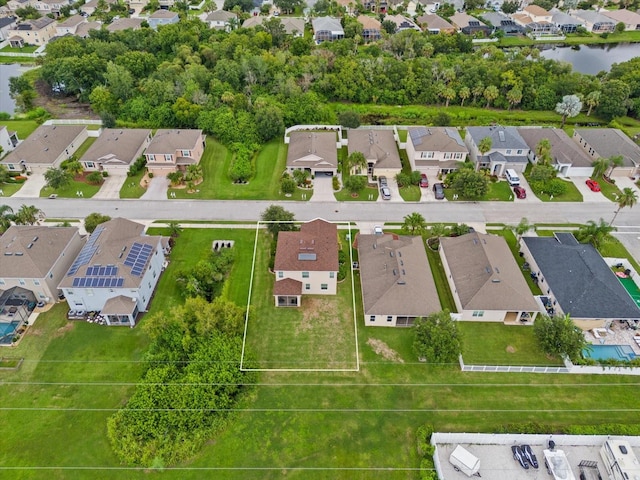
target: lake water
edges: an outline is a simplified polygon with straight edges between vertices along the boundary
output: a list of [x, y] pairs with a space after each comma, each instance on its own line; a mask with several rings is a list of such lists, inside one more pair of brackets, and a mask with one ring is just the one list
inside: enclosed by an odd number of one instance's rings
[[13, 115], [15, 108], [15, 103], [9, 95], [9, 77], [21, 76], [19, 75], [34, 67], [26, 66], [22, 66], [19, 64], [0, 64], [0, 112], [6, 112]]
[[575, 71], [587, 74], [596, 74], [601, 71], [609, 71], [613, 63], [619, 63], [627, 61], [635, 57], [640, 56], [640, 44], [609, 44], [605, 45], [584, 45], [575, 50], [567, 46], [556, 46], [548, 45], [542, 46], [541, 56], [550, 59], [568, 62], [572, 64]]

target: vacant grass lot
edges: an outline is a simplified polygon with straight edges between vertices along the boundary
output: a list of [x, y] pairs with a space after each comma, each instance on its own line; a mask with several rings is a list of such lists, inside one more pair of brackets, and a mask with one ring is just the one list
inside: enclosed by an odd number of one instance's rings
[[258, 238], [258, 245], [251, 298], [251, 310], [247, 332], [247, 344], [255, 354], [258, 368], [269, 369], [355, 369], [357, 364], [355, 356], [356, 349], [353, 318], [351, 276], [338, 285], [338, 292], [337, 296], [311, 295], [303, 295], [300, 308], [275, 307], [273, 293], [274, 276], [268, 269], [270, 237], [265, 231], [260, 231]]
[[[500, 181], [496, 182], [489, 182], [489, 187], [487, 193], [478, 200], [481, 201], [513, 201], [515, 196], [509, 184], [505, 181]], [[449, 201], [453, 201], [454, 190], [450, 188], [444, 189], [445, 197]], [[457, 201], [465, 201], [466, 199], [459, 197]]]
[[[418, 479], [419, 461], [415, 452], [415, 428], [426, 422], [443, 431], [494, 431], [509, 423], [539, 422], [557, 429], [570, 424], [637, 423], [637, 377], [462, 373], [456, 365], [435, 366], [416, 362], [412, 352], [413, 330], [364, 327], [360, 307], [358, 278], [356, 274], [356, 294], [361, 371], [352, 373], [260, 373], [259, 384], [220, 434], [180, 470], [165, 469], [161, 478], [174, 480], [225, 479], [331, 479]], [[15, 479], [149, 479], [160, 475], [147, 470], [122, 470], [106, 441], [106, 418], [126, 401], [141, 373], [139, 363], [147, 344], [143, 329], [109, 328], [80, 322], [71, 324], [64, 319], [65, 308], [60, 306], [39, 320], [18, 348], [0, 352], [5, 357], [12, 355], [26, 357], [18, 372], [0, 372], [0, 420], [4, 428], [0, 443], [0, 477]], [[208, 253], [213, 238], [236, 240], [237, 256], [225, 294], [240, 304], [246, 304], [255, 230], [186, 229], [177, 240], [168, 269], [162, 277], [151, 310], [160, 311], [182, 302], [175, 280], [175, 271], [192, 265]], [[487, 361], [497, 361], [501, 351]], [[55, 407], [75, 410], [50, 410]], [[43, 470], [28, 467], [50, 467]]]

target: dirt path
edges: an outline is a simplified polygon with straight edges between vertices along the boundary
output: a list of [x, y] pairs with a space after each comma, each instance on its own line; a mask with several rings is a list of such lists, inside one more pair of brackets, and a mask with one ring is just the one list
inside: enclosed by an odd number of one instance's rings
[[60, 119], [93, 119], [98, 120], [101, 118], [92, 111], [89, 104], [80, 103], [75, 96], [61, 97], [53, 96], [48, 86], [41, 80], [37, 80], [35, 86], [38, 95], [34, 101], [34, 106], [44, 108], [50, 113], [53, 118]]

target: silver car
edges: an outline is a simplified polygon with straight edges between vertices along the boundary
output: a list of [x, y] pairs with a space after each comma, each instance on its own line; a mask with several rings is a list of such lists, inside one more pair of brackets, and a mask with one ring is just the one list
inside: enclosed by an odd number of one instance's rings
[[391, 192], [389, 188], [387, 187], [382, 187], [381, 190], [381, 195], [383, 200], [390, 200], [391, 198]]

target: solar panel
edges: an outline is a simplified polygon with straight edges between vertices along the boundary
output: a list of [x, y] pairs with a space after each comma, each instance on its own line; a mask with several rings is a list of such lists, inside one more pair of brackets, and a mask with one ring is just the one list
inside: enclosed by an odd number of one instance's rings
[[100, 235], [104, 229], [103, 227], [97, 227], [91, 235], [83, 247], [78, 256], [72, 265], [67, 274], [67, 276], [71, 276], [75, 274], [82, 265], [86, 265], [91, 259], [97, 250], [97, 246], [95, 245]]
[[143, 244], [138, 242], [134, 242], [124, 262], [124, 265], [132, 268], [131, 274], [139, 276], [143, 273], [146, 264], [153, 250], [152, 246], [148, 244]]
[[121, 277], [117, 279], [117, 285], [115, 286], [119, 287], [122, 287], [124, 282], [124, 278]]

